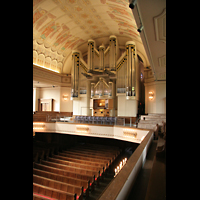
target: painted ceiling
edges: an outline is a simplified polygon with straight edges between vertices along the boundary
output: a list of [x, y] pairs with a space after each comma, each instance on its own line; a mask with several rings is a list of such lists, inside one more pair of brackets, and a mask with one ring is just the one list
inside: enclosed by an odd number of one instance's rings
[[111, 35], [122, 36], [127, 37], [142, 44], [140, 35], [137, 31], [137, 26], [131, 10], [129, 7], [129, 0], [33, 0], [33, 48], [39, 50], [40, 46], [45, 48], [44, 54], [49, 54], [56, 53], [57, 57], [61, 56], [60, 60], [61, 60], [70, 55], [71, 51], [89, 40], [103, 37], [109, 37]]

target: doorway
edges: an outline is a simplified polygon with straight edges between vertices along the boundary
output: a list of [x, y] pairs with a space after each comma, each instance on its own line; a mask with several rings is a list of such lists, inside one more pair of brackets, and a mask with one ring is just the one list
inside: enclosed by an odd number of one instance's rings
[[37, 110], [42, 111], [53, 111], [53, 99], [38, 99], [38, 105], [39, 109]]

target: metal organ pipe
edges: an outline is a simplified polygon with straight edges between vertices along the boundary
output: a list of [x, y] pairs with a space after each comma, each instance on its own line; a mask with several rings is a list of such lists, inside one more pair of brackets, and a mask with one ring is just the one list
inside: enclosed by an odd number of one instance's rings
[[99, 48], [100, 64], [100, 68], [98, 69], [103, 70], [104, 70], [104, 51], [105, 49], [104, 45], [101, 45]]
[[94, 60], [94, 40], [90, 40], [92, 39], [88, 40], [88, 72], [92, 71], [93, 70]]
[[127, 72], [126, 89], [126, 99], [135, 99], [136, 93], [135, 88], [136, 90], [136, 64], [135, 57], [136, 53], [135, 48], [135, 43], [132, 41], [128, 41], [127, 43], [126, 41], [126, 45], [127, 61]]
[[109, 66], [110, 64], [110, 70], [112, 71], [116, 71], [116, 36], [112, 35], [110, 37], [110, 61]]
[[80, 57], [80, 53], [77, 51], [73, 51], [72, 54], [72, 65], [71, 80], [71, 87], [72, 85], [71, 94], [71, 99], [78, 98], [78, 88], [79, 80], [78, 82], [79, 78], [79, 69]]

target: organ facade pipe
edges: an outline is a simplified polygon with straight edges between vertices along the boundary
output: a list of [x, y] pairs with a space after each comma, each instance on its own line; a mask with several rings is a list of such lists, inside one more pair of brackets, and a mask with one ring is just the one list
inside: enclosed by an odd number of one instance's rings
[[88, 72], [92, 71], [93, 70], [94, 62], [94, 43], [95, 41], [91, 39], [89, 40], [88, 41]]
[[105, 46], [103, 45], [102, 44], [99, 48], [100, 64], [99, 70], [100, 68], [100, 70], [104, 70], [104, 54]]
[[133, 41], [129, 41], [127, 42], [126, 43], [126, 47], [127, 61], [127, 65], [126, 82], [126, 99], [135, 99], [136, 93], [136, 62], [135, 58], [136, 52], [136, 47], [134, 42]]
[[109, 65], [111, 71], [116, 71], [116, 40], [117, 40], [116, 36], [112, 35], [110, 37], [110, 55], [109, 62], [110, 60]]
[[76, 99], [78, 98], [78, 94], [79, 78], [79, 73], [80, 57], [80, 52], [78, 51], [73, 51], [72, 54], [72, 64], [71, 79], [71, 99], [74, 100], [72, 99]]

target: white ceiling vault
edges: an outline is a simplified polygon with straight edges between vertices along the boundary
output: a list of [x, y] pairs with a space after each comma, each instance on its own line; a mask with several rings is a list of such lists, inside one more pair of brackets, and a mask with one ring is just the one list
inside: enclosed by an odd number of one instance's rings
[[[125, 47], [125, 43], [129, 40], [135, 41], [137, 50], [144, 61], [145, 67], [150, 66], [149, 58], [145, 48], [144, 48], [140, 33], [137, 31], [138, 27], [136, 24], [132, 11], [129, 7], [129, 0], [33, 0], [33, 54], [42, 55], [50, 60], [54, 62], [62, 68], [59, 72], [70, 74], [71, 72], [71, 54], [74, 49], [80, 50], [83, 53], [87, 51], [87, 41], [91, 39], [95, 40], [97, 47], [103, 43], [105, 45], [109, 43], [109, 36], [113, 35], [117, 36], [119, 46]], [[163, 63], [161, 58], [161, 63]]]

